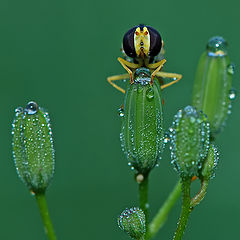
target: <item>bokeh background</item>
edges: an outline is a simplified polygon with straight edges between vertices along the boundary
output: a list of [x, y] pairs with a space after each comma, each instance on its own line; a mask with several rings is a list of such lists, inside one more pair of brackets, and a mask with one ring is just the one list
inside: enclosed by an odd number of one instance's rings
[[[134, 1], [110, 1], [44, 0], [40, 1], [30, 0], [0, 0], [0, 106], [1, 110], [0, 125], [0, 187], [1, 191], [0, 198], [0, 239], [10, 239], [39, 240], [45, 237], [36, 203], [16, 174], [12, 158], [11, 139], [11, 125], [14, 115], [14, 109], [19, 106], [25, 107], [28, 101], [33, 100], [49, 111], [52, 123], [56, 153], [56, 172], [47, 194], [51, 216], [59, 239], [129, 239], [126, 235], [119, 230], [116, 223], [116, 217], [124, 208], [137, 205], [137, 187], [133, 179], [133, 175], [121, 150], [119, 141], [120, 121], [117, 110], [123, 101], [123, 95], [107, 83], [106, 78], [110, 75], [125, 73], [116, 58], [121, 55], [120, 48], [123, 34], [130, 28], [139, 23], [145, 23], [159, 30], [165, 42], [167, 62], [165, 66], [165, 71], [183, 73], [182, 81], [164, 91], [165, 106], [164, 111], [166, 129], [170, 126], [173, 116], [177, 110], [190, 103], [193, 80], [199, 56], [204, 51], [207, 40], [214, 35], [220, 35], [226, 38], [229, 43], [229, 55], [237, 67], [233, 82], [234, 87], [239, 91], [240, 33], [238, 28], [240, 3], [236, 0], [168, 1]], [[233, 105], [233, 111], [224, 130], [217, 139], [221, 155], [220, 162], [216, 177], [210, 184], [206, 199], [192, 212], [184, 239], [215, 239], [222, 240], [239, 238], [240, 195], [239, 186], [240, 181], [239, 138], [240, 105], [238, 98]], [[167, 148], [159, 167], [152, 172], [150, 182], [150, 196], [151, 216], [155, 213], [173, 187], [178, 178], [171, 165], [169, 152]], [[166, 224], [155, 239], [172, 239], [180, 211], [180, 200], [170, 214]]]

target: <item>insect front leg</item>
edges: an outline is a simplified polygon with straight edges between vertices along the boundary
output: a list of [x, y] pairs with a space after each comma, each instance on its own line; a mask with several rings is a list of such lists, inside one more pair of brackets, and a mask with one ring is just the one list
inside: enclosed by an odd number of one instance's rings
[[157, 67], [153, 72], [151, 76], [151, 84], [153, 84], [153, 80], [156, 74], [159, 72], [166, 61], [164, 58], [163, 60], [162, 60], [155, 64], [157, 64]]
[[132, 69], [136, 69], [140, 67], [140, 65], [138, 64], [132, 63], [125, 60], [119, 57], [118, 60], [127, 72], [129, 73], [130, 77], [131, 84], [135, 83], [134, 82], [132, 72], [131, 68]]
[[113, 87], [125, 94], [125, 90], [114, 83], [114, 81], [123, 80], [123, 79], [127, 79], [131, 76], [128, 74], [123, 74], [119, 75], [116, 75], [108, 77], [107, 80]]
[[163, 85], [162, 84], [161, 89], [162, 89], [166, 88], [176, 83], [181, 80], [182, 76], [181, 74], [173, 73], [161, 72], [158, 72], [155, 74], [157, 77], [168, 78], [176, 79], [171, 82]]

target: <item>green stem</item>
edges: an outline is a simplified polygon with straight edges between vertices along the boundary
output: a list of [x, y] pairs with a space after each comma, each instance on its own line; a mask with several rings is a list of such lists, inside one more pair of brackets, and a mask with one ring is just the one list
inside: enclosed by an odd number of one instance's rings
[[196, 196], [192, 198], [190, 205], [191, 209], [192, 208], [199, 204], [203, 199], [205, 197], [208, 185], [208, 180], [203, 180], [201, 184], [201, 188], [199, 192]]
[[41, 216], [44, 226], [44, 227], [46, 234], [47, 235], [49, 240], [56, 240], [56, 236], [54, 232], [54, 230], [49, 214], [46, 200], [45, 195], [45, 193], [36, 193], [36, 195], [35, 195], [38, 205]]
[[173, 238], [173, 240], [181, 240], [185, 231], [189, 216], [191, 211], [190, 204], [191, 200], [190, 195], [190, 191], [191, 179], [182, 179], [182, 210], [178, 223], [177, 229]]
[[170, 211], [173, 207], [178, 199], [179, 199], [181, 192], [181, 183], [182, 182], [178, 181], [171, 193], [169, 195], [167, 199], [159, 210], [156, 215], [153, 219], [149, 225], [149, 227], [148, 231], [146, 235], [146, 239], [150, 239], [156, 235], [156, 234], [162, 226], [163, 226]]
[[145, 176], [144, 174], [143, 182], [142, 180], [139, 184], [139, 204], [140, 208], [144, 211], [145, 214], [146, 226], [148, 226], [148, 207], [149, 209], [148, 200], [148, 174], [146, 174]]

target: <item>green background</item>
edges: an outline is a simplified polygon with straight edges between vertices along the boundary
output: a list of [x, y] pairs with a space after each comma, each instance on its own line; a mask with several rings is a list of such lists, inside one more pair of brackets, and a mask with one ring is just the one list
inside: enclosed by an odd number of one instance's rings
[[[229, 54], [237, 69], [233, 82], [234, 88], [239, 89], [239, 44], [240, 40], [239, 23], [239, 2], [235, 0], [170, 1], [125, 1], [110, 1], [44, 0], [40, 1], [30, 0], [0, 0], [0, 77], [1, 81], [0, 94], [1, 117], [0, 122], [0, 149], [1, 153], [0, 196], [0, 239], [45, 239], [40, 217], [36, 207], [36, 203], [16, 174], [11, 154], [11, 125], [14, 115], [14, 109], [19, 106], [25, 107], [28, 101], [33, 100], [50, 112], [56, 152], [56, 172], [47, 194], [52, 219], [59, 239], [129, 239], [126, 235], [119, 230], [116, 223], [116, 217], [124, 208], [137, 205], [137, 187], [133, 180], [133, 175], [121, 150], [119, 141], [120, 121], [117, 110], [123, 101], [123, 95], [105, 81], [108, 76], [125, 72], [117, 61], [117, 57], [121, 55], [120, 50], [123, 34], [130, 28], [139, 23], [145, 23], [159, 30], [165, 42], [167, 63], [164, 70], [183, 74], [182, 81], [164, 91], [164, 100], [165, 128], [169, 127], [176, 111], [190, 103], [193, 79], [199, 56], [205, 48], [207, 40], [214, 35], [221, 35], [229, 41]], [[238, 98], [233, 105], [233, 112], [228, 121], [225, 130], [218, 136], [217, 143], [221, 153], [219, 166], [216, 177], [211, 183], [206, 198], [192, 213], [184, 239], [216, 239], [221, 240], [238, 238], [239, 233], [240, 197], [239, 125], [240, 117]], [[167, 148], [159, 167], [152, 172], [150, 180], [150, 196], [151, 216], [157, 210], [173, 187], [178, 177], [170, 164], [169, 151]], [[167, 223], [155, 239], [171, 239], [175, 229], [180, 210], [180, 200], [169, 216]]]

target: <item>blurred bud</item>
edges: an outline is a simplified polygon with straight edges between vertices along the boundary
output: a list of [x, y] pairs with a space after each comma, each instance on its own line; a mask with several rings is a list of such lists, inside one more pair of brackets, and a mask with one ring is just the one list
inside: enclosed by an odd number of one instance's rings
[[122, 125], [120, 137], [122, 148], [128, 159], [129, 165], [134, 171], [134, 169], [139, 173], [144, 174], [150, 171], [157, 163], [163, 150], [163, 137], [162, 114], [162, 107], [161, 90], [159, 82], [154, 80], [153, 86], [150, 84], [151, 78], [151, 73], [149, 69], [143, 68], [138, 68], [134, 76], [135, 84], [129, 84], [125, 96], [124, 107], [120, 114], [122, 118]]
[[208, 154], [206, 158], [202, 168], [201, 170], [201, 174], [202, 178], [208, 180], [214, 177], [215, 177], [215, 171], [218, 164], [219, 158], [219, 154], [216, 147], [212, 144], [211, 144], [209, 149]]
[[221, 37], [213, 37], [208, 42], [206, 51], [202, 55], [199, 62], [194, 83], [192, 98], [192, 105], [203, 112], [207, 115], [210, 126], [211, 134], [215, 135], [220, 130], [224, 123], [227, 117], [231, 112], [231, 102], [235, 97], [235, 92], [232, 88], [232, 77], [234, 73], [234, 66], [230, 62], [230, 60], [227, 54], [227, 42]]
[[118, 218], [118, 224], [120, 228], [128, 234], [131, 238], [139, 240], [140, 239], [144, 239], [145, 231], [146, 233], [145, 224], [145, 215], [143, 211], [141, 209], [133, 207], [134, 208], [126, 209], [124, 210]]
[[24, 110], [20, 107], [15, 110], [15, 119], [13, 123], [13, 132], [12, 130], [13, 138], [13, 155], [18, 175], [31, 191], [34, 193], [44, 192], [53, 176], [55, 163], [54, 158], [54, 152], [52, 138], [52, 134], [48, 114], [34, 102], [29, 102]]
[[179, 110], [175, 117], [173, 124], [173, 126], [169, 129], [170, 133], [170, 144], [171, 156], [172, 160], [171, 162], [175, 168], [182, 178], [191, 178], [194, 176], [198, 176], [198, 170], [202, 167], [202, 163], [207, 154], [209, 146], [209, 123], [208, 123], [205, 115], [191, 106], [187, 106], [183, 110]]

